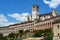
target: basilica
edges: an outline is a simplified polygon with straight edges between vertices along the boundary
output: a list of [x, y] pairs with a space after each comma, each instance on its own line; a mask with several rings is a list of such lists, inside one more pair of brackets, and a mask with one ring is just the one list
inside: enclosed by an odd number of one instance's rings
[[[11, 25], [4, 27], [0, 27], [0, 33], [3, 33], [4, 36], [7, 36], [9, 33], [14, 32], [15, 33], [19, 31], [17, 30], [28, 30], [32, 31], [35, 30], [39, 30], [52, 29], [54, 34], [54, 38], [58, 36], [59, 36], [60, 36], [60, 16], [57, 10], [53, 10], [53, 11], [48, 13], [42, 14], [39, 13], [39, 6], [35, 4], [35, 5], [32, 6], [32, 15], [27, 15], [26, 18], [27, 16], [27, 20], [24, 22]], [[60, 37], [58, 37], [58, 38], [59, 38]]]

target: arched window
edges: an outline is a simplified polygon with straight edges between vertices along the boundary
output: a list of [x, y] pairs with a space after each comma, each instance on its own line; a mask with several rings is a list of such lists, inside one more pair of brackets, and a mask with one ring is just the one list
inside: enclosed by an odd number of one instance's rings
[[58, 37], [60, 35], [58, 32]]
[[35, 8], [35, 6], [32, 7]]
[[58, 30], [59, 29], [59, 25], [57, 25]]

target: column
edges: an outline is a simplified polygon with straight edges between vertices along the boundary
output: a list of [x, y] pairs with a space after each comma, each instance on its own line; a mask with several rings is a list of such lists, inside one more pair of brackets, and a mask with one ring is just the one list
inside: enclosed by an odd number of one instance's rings
[[52, 21], [51, 23], [51, 28], [52, 26]]
[[50, 28], [50, 21], [48, 24], [48, 28]]
[[49, 26], [49, 23], [46, 23], [46, 28], [50, 27]]

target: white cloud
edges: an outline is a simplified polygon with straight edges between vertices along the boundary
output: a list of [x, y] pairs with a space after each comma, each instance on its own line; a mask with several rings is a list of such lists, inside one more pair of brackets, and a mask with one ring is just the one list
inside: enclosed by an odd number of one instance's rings
[[22, 13], [22, 15], [26, 16], [30, 14], [28, 13]]
[[9, 25], [17, 23], [23, 22], [27, 20], [26, 16], [30, 14], [28, 13], [23, 13], [21, 14], [17, 13], [13, 13], [15, 14], [11, 14], [7, 15], [10, 16], [16, 19], [17, 20], [21, 21], [19, 22], [13, 22], [9, 21], [5, 15], [1, 14], [0, 15], [0, 27], [8, 26]]
[[7, 17], [2, 14], [0, 14], [0, 27], [7, 26], [11, 24], [15, 24], [13, 23], [8, 21], [8, 19], [6, 18]]
[[24, 13], [20, 14], [18, 13], [15, 13], [7, 15], [10, 16], [16, 19], [17, 20], [21, 21], [22, 22], [26, 21], [27, 20], [26, 16], [30, 14], [28, 13]]
[[59, 4], [60, 6], [60, 0], [52, 0], [50, 1], [44, 0], [44, 3], [49, 5], [49, 7], [53, 8], [57, 8], [58, 6]]
[[44, 3], [49, 4], [51, 2], [49, 1], [44, 0]]
[[9, 25], [8, 24], [7, 25], [8, 21], [6, 18], [3, 14], [0, 14], [0, 27]]

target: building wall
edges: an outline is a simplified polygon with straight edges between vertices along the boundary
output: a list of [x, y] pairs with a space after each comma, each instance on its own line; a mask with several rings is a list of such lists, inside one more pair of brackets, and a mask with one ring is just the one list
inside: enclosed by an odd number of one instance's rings
[[39, 30], [49, 28], [51, 28], [52, 25], [50, 21], [48, 23], [46, 22], [41, 24], [41, 22], [37, 23], [35, 22], [29, 23], [18, 25], [11, 26], [6, 28], [2, 28], [0, 29], [0, 33], [3, 33], [4, 35], [5, 36], [12, 32], [14, 32], [14, 33], [19, 31], [20, 30], [28, 30], [32, 31], [35, 30]]
[[[5, 36], [7, 34], [11, 33], [11, 32], [16, 32], [20, 30], [30, 30], [30, 31], [33, 31], [33, 30], [41, 30], [42, 29], [52, 28], [53, 27], [53, 32], [55, 32], [56, 33], [56, 31], [59, 32], [59, 31], [57, 31], [59, 29], [55, 30], [56, 27], [55, 27], [57, 24], [55, 24], [53, 25], [53, 23], [52, 22], [54, 22], [54, 20], [56, 20], [59, 19], [60, 17], [54, 18], [53, 19], [47, 20], [46, 21], [38, 22], [37, 21], [34, 21], [34, 22], [28, 22], [29, 23], [17, 24], [17, 25], [11, 25], [9, 27], [6, 27], [6, 28], [0, 28], [0, 33], [3, 33]], [[59, 24], [60, 25], [60, 24]], [[5, 34], [4, 34], [5, 33]]]
[[53, 27], [53, 31], [54, 35], [53, 36], [53, 40], [60, 40], [60, 23], [55, 23]]
[[44, 40], [44, 38], [42, 37], [29, 37], [31, 38], [22, 39], [25, 40]]
[[53, 30], [54, 36], [60, 36], [60, 23], [56, 23], [55, 25], [54, 23]]

